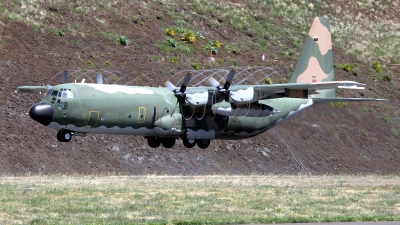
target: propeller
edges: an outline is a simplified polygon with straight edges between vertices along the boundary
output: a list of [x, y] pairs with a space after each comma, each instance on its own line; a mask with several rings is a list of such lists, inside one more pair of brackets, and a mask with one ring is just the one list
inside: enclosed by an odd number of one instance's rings
[[[62, 73], [61, 81], [60, 84], [62, 84], [67, 83], [68, 73], [67, 69], [66, 71], [65, 69]], [[49, 90], [52, 88], [53, 88], [53, 86], [49, 84], [48, 83], [45, 87], [44, 85], [44, 89], [48, 91]]]
[[173, 91], [175, 96], [177, 97], [178, 101], [179, 102], [183, 104], [185, 102], [186, 98], [186, 93], [185, 95], [186, 88], [191, 78], [191, 77], [190, 73], [187, 73], [184, 78], [183, 82], [179, 90], [177, 90], [179, 89], [175, 86], [169, 81], [166, 82], [165, 85], [169, 90]]
[[62, 84], [63, 84], [67, 83], [68, 73], [69, 72], [65, 70], [62, 72], [61, 83]]
[[229, 73], [225, 83], [224, 86], [221, 86], [221, 85], [215, 78], [211, 77], [208, 79], [210, 83], [213, 87], [217, 88], [219, 94], [225, 97], [225, 101], [229, 101], [230, 96], [230, 92], [229, 88], [233, 79], [235, 75], [235, 71], [233, 70], [232, 69]]
[[95, 83], [99, 84], [103, 84], [103, 78], [101, 73], [100, 72], [96, 74], [96, 79], [97, 77], [96, 81], [98, 81]]

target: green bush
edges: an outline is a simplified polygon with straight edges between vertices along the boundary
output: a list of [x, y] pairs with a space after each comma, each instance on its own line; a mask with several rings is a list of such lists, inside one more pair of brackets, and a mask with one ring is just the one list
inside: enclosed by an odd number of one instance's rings
[[350, 64], [344, 64], [344, 65], [343, 69], [347, 72], [351, 72], [352, 68], [351, 68]]
[[171, 28], [167, 28], [165, 32], [168, 36], [173, 37], [175, 36], [175, 31]]
[[128, 37], [124, 36], [120, 36], [118, 40], [121, 45], [127, 46], [128, 45], [130, 41]]
[[386, 81], [390, 82], [392, 79], [390, 78], [392, 77], [387, 74], [384, 74], [383, 76], [383, 80]]
[[373, 65], [372, 66], [372, 67], [376, 72], [381, 73], [382, 72], [382, 68], [380, 63], [378, 61], [374, 61]]
[[205, 49], [207, 52], [210, 52], [211, 50], [212, 54], [216, 55], [218, 52], [218, 48], [215, 46], [206, 46]]
[[266, 78], [265, 81], [266, 84], [273, 84], [273, 82], [271, 78]]
[[195, 69], [198, 70], [200, 69], [200, 65], [198, 63], [194, 63], [190, 65]]
[[212, 46], [214, 46], [218, 48], [222, 47], [221, 46], [220, 42], [218, 40], [214, 40], [212, 43]]
[[195, 43], [196, 39], [196, 37], [193, 31], [189, 30], [186, 32], [185, 32], [181, 38], [182, 41], [183, 39], [183, 41], [191, 44]]
[[177, 44], [176, 40], [175, 40], [171, 38], [172, 39], [168, 39], [167, 41], [170, 46], [175, 48], [176, 46], [177, 48]]
[[61, 36], [65, 36], [66, 34], [66, 30], [64, 29], [60, 29], [58, 33], [60, 37]]
[[196, 38], [200, 40], [204, 39], [206, 38], [202, 35], [201, 31], [197, 31], [196, 34]]

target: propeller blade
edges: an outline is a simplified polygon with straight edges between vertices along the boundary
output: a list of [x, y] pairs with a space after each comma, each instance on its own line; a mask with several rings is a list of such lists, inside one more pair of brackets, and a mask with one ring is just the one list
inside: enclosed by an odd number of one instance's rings
[[67, 83], [68, 73], [68, 71], [64, 70], [62, 73], [61, 84]]
[[224, 85], [224, 89], [227, 90], [228, 90], [232, 81], [234, 77], [236, 72], [233, 70], [231, 70], [228, 75], [227, 80], [226, 78], [226, 83]]
[[103, 84], [102, 74], [101, 73], [97, 73], [99, 74], [96, 74], [97, 82], [97, 84]]
[[189, 82], [191, 78], [191, 74], [189, 73], [186, 74], [181, 87], [179, 91], [183, 93], [184, 93]]
[[50, 90], [53, 86], [52, 86], [48, 84], [47, 86], [46, 84], [46, 90]]
[[168, 80], [165, 84], [165, 85], [169, 90], [174, 91], [178, 89], [169, 81]]
[[219, 87], [220, 85], [220, 84], [215, 78], [211, 77], [208, 79], [208, 80], [213, 87]]

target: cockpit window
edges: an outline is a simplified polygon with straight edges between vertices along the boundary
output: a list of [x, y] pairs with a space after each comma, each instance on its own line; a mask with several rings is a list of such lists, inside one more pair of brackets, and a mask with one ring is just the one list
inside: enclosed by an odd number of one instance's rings
[[59, 97], [64, 98], [73, 98], [73, 94], [71, 90], [72, 89], [62, 88], [61, 89], [59, 95]]
[[52, 91], [53, 90], [49, 90], [45, 95], [46, 96], [51, 95]]
[[53, 90], [51, 94], [53, 96], [57, 96], [58, 95], [58, 91]]

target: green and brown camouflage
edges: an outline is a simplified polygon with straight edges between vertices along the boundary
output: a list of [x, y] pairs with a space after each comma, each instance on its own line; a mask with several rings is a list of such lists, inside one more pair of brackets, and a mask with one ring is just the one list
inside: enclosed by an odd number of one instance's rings
[[[331, 35], [329, 22], [327, 18], [317, 17], [314, 20], [309, 32], [301, 53], [290, 81], [292, 83], [325, 82], [334, 80], [333, 56], [332, 47]], [[313, 95], [312, 97], [320, 98], [323, 97], [335, 97], [335, 89], [328, 89], [320, 94]]]
[[335, 98], [335, 88], [362, 89], [364, 84], [351, 81], [334, 81], [332, 49], [330, 30], [328, 20], [319, 16], [314, 21], [301, 53], [290, 83], [284, 84], [252, 85], [229, 85], [235, 74], [232, 70], [223, 86], [214, 79], [210, 78], [211, 87], [186, 87], [190, 80], [190, 76], [186, 76], [180, 90], [170, 83], [166, 82], [167, 88], [117, 85], [78, 83], [66, 83], [67, 73], [63, 73], [62, 84], [54, 86], [24, 86], [18, 87], [18, 91], [24, 93], [31, 93], [41, 91], [47, 91], [41, 102], [33, 106], [29, 112], [31, 118], [42, 124], [58, 131], [57, 139], [62, 142], [67, 142], [71, 140], [72, 135], [85, 135], [89, 133], [102, 134], [138, 135], [147, 137], [148, 145], [155, 148], [162, 144], [165, 148], [173, 148], [176, 139], [181, 138], [186, 147], [191, 148], [197, 144], [200, 148], [208, 148], [211, 139], [225, 139], [232, 140], [252, 137], [260, 134], [316, 103], [339, 101], [379, 101], [383, 99], [353, 98]]

